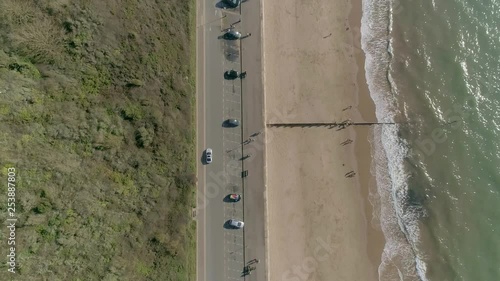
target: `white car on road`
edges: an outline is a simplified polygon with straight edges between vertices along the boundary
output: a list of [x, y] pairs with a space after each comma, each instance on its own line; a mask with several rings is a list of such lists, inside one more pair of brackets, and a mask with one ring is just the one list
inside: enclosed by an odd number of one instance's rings
[[206, 150], [205, 157], [206, 163], [208, 164], [212, 163], [213, 159], [212, 153], [212, 149], [211, 148], [207, 148]]
[[244, 227], [244, 222], [238, 220], [232, 219], [230, 220], [229, 221], [229, 225], [234, 228], [240, 229]]

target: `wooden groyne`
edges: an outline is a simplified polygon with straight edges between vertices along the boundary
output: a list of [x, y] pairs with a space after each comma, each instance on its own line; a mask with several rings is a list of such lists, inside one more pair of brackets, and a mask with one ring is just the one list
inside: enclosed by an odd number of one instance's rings
[[401, 123], [389, 122], [355, 122], [345, 121], [343, 122], [330, 122], [308, 123], [269, 123], [268, 122], [267, 127], [324, 127], [335, 128], [333, 127], [345, 128], [349, 126], [361, 126], [384, 125], [392, 125], [399, 124]]

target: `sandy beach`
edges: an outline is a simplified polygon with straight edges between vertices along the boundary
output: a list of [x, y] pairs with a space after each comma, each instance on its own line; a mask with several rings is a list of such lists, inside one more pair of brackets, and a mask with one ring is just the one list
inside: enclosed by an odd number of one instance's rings
[[379, 230], [371, 226], [372, 212], [368, 199], [368, 185], [372, 179], [369, 171], [371, 158], [368, 140], [369, 128], [353, 126], [340, 130], [335, 127], [273, 127], [268, 124], [283, 123], [309, 123], [353, 121], [375, 121], [373, 105], [367, 92], [363, 69], [363, 56], [359, 48], [360, 2], [353, 3], [335, 0], [299, 1], [282, 1], [279, 6], [271, 2], [263, 2], [263, 50], [266, 133], [266, 163], [268, 276], [270, 280], [379, 280], [377, 272], [384, 241]]

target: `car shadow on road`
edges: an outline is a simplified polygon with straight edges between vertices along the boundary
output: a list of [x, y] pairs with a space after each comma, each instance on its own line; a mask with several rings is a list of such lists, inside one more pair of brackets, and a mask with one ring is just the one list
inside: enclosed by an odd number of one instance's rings
[[240, 54], [240, 50], [238, 42], [224, 40], [222, 43], [222, 50], [224, 50], [224, 55], [226, 59], [227, 60], [231, 62], [239, 62]]
[[204, 165], [208, 165], [208, 163], [206, 161], [206, 152], [204, 151], [201, 156], [200, 160], [203, 166]]

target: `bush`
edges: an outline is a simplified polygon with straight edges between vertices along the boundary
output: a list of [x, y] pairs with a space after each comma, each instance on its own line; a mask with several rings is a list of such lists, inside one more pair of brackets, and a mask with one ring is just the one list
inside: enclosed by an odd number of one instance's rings
[[52, 205], [48, 199], [44, 198], [40, 201], [40, 202], [33, 210], [34, 213], [39, 214], [43, 214], [51, 210], [52, 206]]
[[14, 28], [10, 36], [13, 46], [18, 50], [20, 54], [28, 58], [35, 63], [54, 63], [63, 60], [64, 50], [62, 46], [63, 31], [54, 23], [48, 19], [40, 19], [35, 22], [29, 22]]
[[131, 80], [127, 83], [128, 88], [129, 87], [139, 87], [143, 85], [143, 81], [142, 81], [138, 79], [133, 79]]
[[152, 144], [154, 136], [154, 132], [149, 131], [149, 130], [144, 127], [140, 127], [136, 132], [136, 138], [137, 146], [142, 148], [146, 148], [150, 146]]
[[144, 113], [142, 109], [139, 105], [131, 104], [127, 105], [122, 111], [122, 115], [125, 120], [133, 121], [137, 121], [142, 119], [144, 117]]

